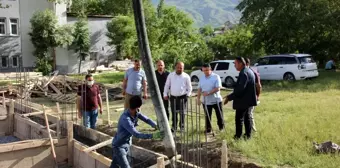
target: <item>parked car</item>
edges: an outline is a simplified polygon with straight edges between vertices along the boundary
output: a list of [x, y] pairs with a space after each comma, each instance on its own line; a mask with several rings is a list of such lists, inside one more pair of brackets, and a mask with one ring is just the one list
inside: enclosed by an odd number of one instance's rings
[[[228, 87], [232, 87], [236, 81], [239, 73], [236, 69], [234, 65], [234, 60], [221, 60], [217, 61], [214, 61], [210, 63], [210, 65], [214, 73], [218, 74], [220, 76], [222, 83], [223, 83]], [[204, 75], [205, 74], [201, 71], [203, 70], [195, 70], [197, 71], [193, 71], [190, 75], [192, 83], [193, 82], [199, 82], [200, 77]]]
[[254, 68], [258, 71], [262, 80], [285, 80], [289, 81], [300, 80], [318, 77], [319, 74], [317, 66], [311, 55], [307, 54], [285, 54], [281, 55], [274, 55], [266, 56], [261, 58], [254, 64]]

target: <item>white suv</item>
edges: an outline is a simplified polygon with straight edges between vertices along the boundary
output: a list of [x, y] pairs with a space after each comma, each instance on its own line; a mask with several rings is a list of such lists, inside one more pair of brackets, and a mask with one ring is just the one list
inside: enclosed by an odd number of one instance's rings
[[299, 80], [318, 77], [319, 73], [318, 74], [318, 69], [316, 64], [312, 58], [312, 56], [308, 54], [284, 54], [282, 55], [276, 55], [266, 56], [260, 59], [254, 64], [254, 68], [259, 72], [261, 80], [286, 80], [290, 81]]
[[[234, 65], [234, 60], [220, 60], [218, 61], [214, 61], [210, 63], [210, 65], [214, 73], [218, 74], [220, 76], [222, 83], [223, 83], [228, 87], [232, 87], [236, 81], [239, 74]], [[190, 75], [192, 83], [193, 82], [199, 82], [200, 77], [204, 75], [204, 73], [200, 70], [195, 70], [197, 71], [193, 71]]]

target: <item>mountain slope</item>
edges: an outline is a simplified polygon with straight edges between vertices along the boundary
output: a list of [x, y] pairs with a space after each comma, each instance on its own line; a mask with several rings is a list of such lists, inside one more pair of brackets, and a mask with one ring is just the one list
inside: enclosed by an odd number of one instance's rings
[[[239, 2], [239, 0], [165, 0], [165, 4], [172, 6], [176, 6], [177, 8], [186, 12], [192, 16], [195, 21], [196, 25], [199, 27], [209, 24], [215, 27], [223, 25], [226, 21], [229, 21], [233, 23], [238, 22], [238, 21], [240, 17], [240, 12], [235, 9]], [[156, 5], [159, 3], [159, 0], [152, 0], [153, 4]]]

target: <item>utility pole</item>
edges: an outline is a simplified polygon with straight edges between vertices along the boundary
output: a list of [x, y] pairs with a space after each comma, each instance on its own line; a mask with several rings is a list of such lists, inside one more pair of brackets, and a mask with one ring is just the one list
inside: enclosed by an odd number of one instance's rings
[[174, 159], [176, 155], [175, 143], [172, 135], [167, 117], [158, 85], [153, 64], [148, 39], [145, 22], [142, 0], [133, 0], [133, 7], [136, 27], [139, 47], [142, 63], [145, 71], [148, 82], [148, 86], [153, 104], [154, 104], [156, 114], [158, 123], [160, 130], [164, 132], [164, 136], [163, 143], [166, 150], [166, 154], [172, 162], [172, 166], [175, 167]]

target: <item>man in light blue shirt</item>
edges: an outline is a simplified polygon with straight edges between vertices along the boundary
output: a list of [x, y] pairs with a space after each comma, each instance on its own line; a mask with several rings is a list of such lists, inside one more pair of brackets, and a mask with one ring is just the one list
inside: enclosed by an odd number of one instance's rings
[[[135, 60], [134, 63], [134, 67], [127, 70], [124, 77], [123, 84], [123, 94], [125, 97], [125, 99], [124, 108], [127, 109], [129, 108], [129, 101], [131, 97], [136, 95], [142, 97], [142, 89], [144, 92], [143, 98], [146, 99], [147, 97], [147, 89], [146, 76], [144, 70], [141, 69], [141, 64], [140, 60]], [[142, 88], [143, 86], [143, 90]]]
[[[217, 122], [218, 126], [221, 131], [224, 129], [223, 113], [222, 106], [222, 97], [220, 94], [220, 89], [222, 86], [220, 76], [212, 72], [212, 70], [209, 64], [204, 64], [202, 68], [203, 73], [204, 71], [204, 76], [202, 76], [199, 80], [197, 99], [198, 104], [201, 104], [201, 100], [203, 103], [203, 107], [206, 114], [206, 133], [210, 133], [212, 130], [211, 121], [212, 109], [214, 109], [217, 117]], [[203, 95], [202, 101], [201, 99], [201, 95]]]
[[328, 70], [335, 70], [336, 69], [334, 61], [334, 59], [329, 60], [326, 64], [325, 69]]

